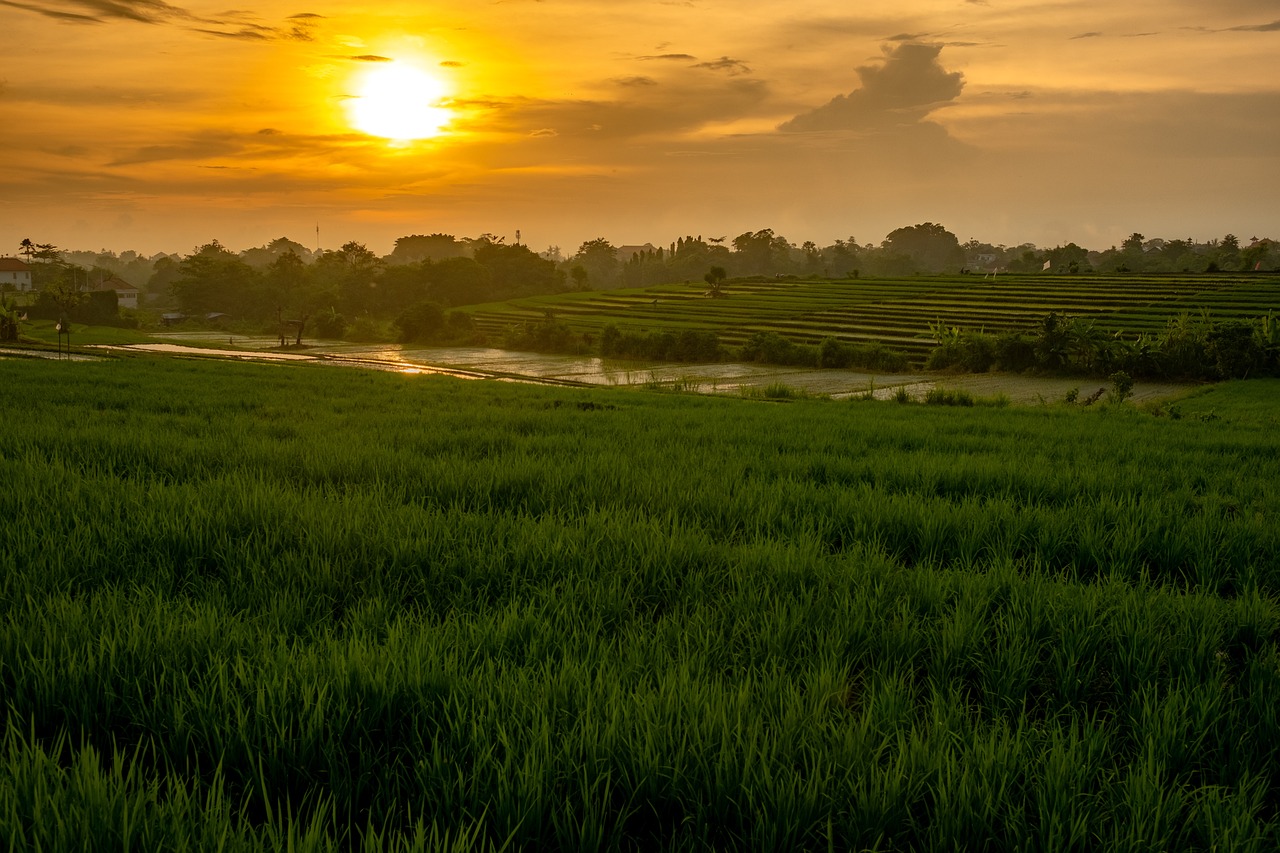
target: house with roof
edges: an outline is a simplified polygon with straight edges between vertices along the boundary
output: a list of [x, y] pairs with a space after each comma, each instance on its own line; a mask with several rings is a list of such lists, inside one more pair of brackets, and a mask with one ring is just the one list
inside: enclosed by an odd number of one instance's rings
[[117, 304], [119, 308], [136, 309], [138, 305], [140, 290], [117, 276], [113, 274], [107, 274], [91, 285], [92, 289], [98, 291], [114, 290], [117, 295]]
[[34, 288], [32, 277], [32, 266], [16, 258], [8, 257], [0, 257], [0, 290], [15, 290], [21, 292], [31, 292]]

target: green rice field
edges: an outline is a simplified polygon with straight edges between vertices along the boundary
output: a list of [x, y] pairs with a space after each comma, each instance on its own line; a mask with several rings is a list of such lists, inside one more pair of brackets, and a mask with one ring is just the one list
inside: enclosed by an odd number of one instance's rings
[[626, 331], [705, 330], [715, 331], [724, 343], [737, 346], [756, 332], [775, 332], [797, 342], [813, 344], [828, 336], [851, 342], [886, 344], [920, 362], [935, 344], [929, 329], [936, 323], [986, 332], [1029, 331], [1049, 312], [1093, 319], [1102, 330], [1131, 334], [1156, 332], [1183, 313], [1197, 317], [1206, 310], [1216, 319], [1254, 319], [1280, 308], [1280, 276], [1266, 274], [1124, 275], [1126, 276], [1042, 274], [999, 275], [988, 279], [980, 275], [895, 279], [796, 279], [736, 280], [724, 284], [725, 298], [709, 299], [705, 283], [663, 285], [645, 289], [588, 292], [529, 298], [466, 308], [479, 328], [493, 334], [521, 324], [541, 322], [549, 312], [576, 332], [598, 335], [608, 323]]
[[1127, 405], [951, 408], [877, 401], [753, 400], [614, 389], [553, 388], [320, 367], [128, 357], [86, 363], [0, 359], [0, 845], [5, 850], [1277, 850], [1280, 835], [1280, 380], [1211, 385], [1149, 413]]

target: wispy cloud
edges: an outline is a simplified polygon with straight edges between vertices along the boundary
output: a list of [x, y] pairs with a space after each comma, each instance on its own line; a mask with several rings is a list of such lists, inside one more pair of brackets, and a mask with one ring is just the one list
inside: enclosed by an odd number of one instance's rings
[[1280, 32], [1280, 19], [1266, 24], [1250, 25], [1241, 25], [1227, 28], [1222, 32]]
[[46, 0], [42, 2], [21, 3], [10, 0], [0, 0], [1, 4], [59, 19], [95, 23], [101, 23], [111, 20], [125, 20], [152, 24], [174, 19], [189, 19], [195, 17], [187, 11], [159, 0]]
[[0, 0], [0, 5], [23, 10], [64, 22], [101, 25], [116, 22], [129, 22], [153, 25], [173, 24], [197, 33], [222, 38], [264, 41], [281, 40], [312, 41], [314, 25], [324, 16], [314, 13], [298, 13], [287, 17], [282, 27], [258, 23], [251, 13], [232, 11], [219, 16], [205, 17], [194, 14], [187, 9], [158, 0], [33, 0], [29, 2], [14, 0]]
[[751, 72], [751, 68], [743, 61], [726, 56], [722, 56], [720, 59], [698, 63], [691, 67], [719, 71], [726, 71], [730, 76], [734, 76]]

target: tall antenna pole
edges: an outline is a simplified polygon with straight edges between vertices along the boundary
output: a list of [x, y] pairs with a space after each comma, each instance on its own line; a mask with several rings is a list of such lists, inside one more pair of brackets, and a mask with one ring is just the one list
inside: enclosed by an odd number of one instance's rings
[[521, 233], [519, 229], [516, 229], [515, 236], [516, 234], [516, 246], [520, 245], [521, 237]]
[[316, 237], [316, 250], [318, 254], [321, 251], [320, 238], [320, 228], [318, 222], [315, 227]]

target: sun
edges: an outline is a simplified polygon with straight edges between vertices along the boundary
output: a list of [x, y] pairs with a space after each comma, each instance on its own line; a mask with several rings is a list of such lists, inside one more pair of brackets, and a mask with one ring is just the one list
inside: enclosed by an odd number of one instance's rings
[[349, 120], [353, 127], [366, 134], [396, 141], [404, 141], [429, 138], [440, 135], [451, 118], [450, 112], [439, 104], [447, 93], [444, 84], [438, 79], [411, 65], [393, 61], [366, 69], [357, 83], [357, 94], [348, 101]]

